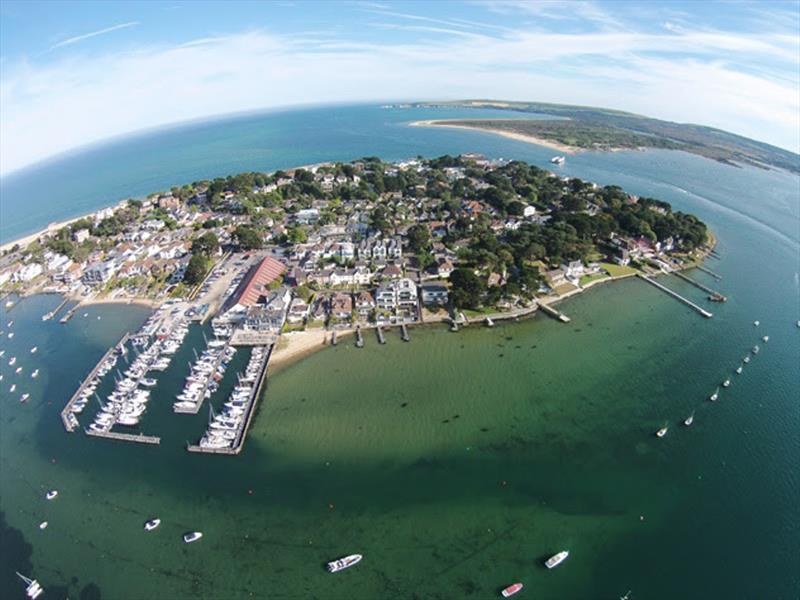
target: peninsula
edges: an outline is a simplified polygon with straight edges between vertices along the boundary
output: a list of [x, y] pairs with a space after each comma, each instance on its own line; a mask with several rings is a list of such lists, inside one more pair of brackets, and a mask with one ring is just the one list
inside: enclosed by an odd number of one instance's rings
[[734, 166], [747, 165], [763, 168], [776, 168], [800, 174], [800, 156], [790, 151], [711, 127], [660, 120], [622, 111], [591, 107], [531, 102], [516, 102], [492, 100], [464, 100], [451, 102], [417, 103], [409, 106], [430, 108], [435, 107], [486, 108], [536, 114], [537, 118], [436, 120], [415, 122], [414, 125], [458, 127], [481, 130], [524, 141], [552, 147], [566, 153], [587, 150], [609, 151], [650, 148], [685, 151]]
[[209, 181], [199, 181], [137, 200], [128, 200], [60, 227], [51, 227], [26, 244], [7, 248], [0, 259], [0, 289], [4, 293], [58, 292], [80, 302], [148, 302], [156, 306], [167, 302], [199, 320], [228, 315], [248, 332], [239, 337], [274, 341], [285, 332], [274, 352], [277, 363], [322, 344], [332, 332], [444, 320], [486, 320], [528, 314], [596, 283], [630, 275], [680, 269], [697, 263], [713, 242], [703, 222], [657, 199], [636, 197], [615, 186], [603, 187], [516, 161], [489, 160], [478, 154], [386, 163], [372, 156], [349, 163], [324, 164], [271, 173], [245, 173]]

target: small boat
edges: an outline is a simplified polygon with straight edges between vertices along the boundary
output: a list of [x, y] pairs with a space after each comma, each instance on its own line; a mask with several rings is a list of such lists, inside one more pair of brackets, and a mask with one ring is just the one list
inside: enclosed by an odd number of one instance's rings
[[753, 354], [758, 354], [759, 350], [760, 352], [760, 347], [757, 345], [755, 345], [752, 350]]
[[[151, 531], [155, 529], [160, 525], [161, 521], [158, 517], [153, 519], [149, 520], [144, 524], [144, 529], [147, 531]], [[187, 541], [185, 535], [184, 537], [184, 541]]]
[[501, 591], [501, 595], [506, 598], [511, 596], [517, 593], [523, 588], [523, 584], [519, 582], [513, 584], [508, 586]]
[[736, 368], [735, 373], [737, 374], [741, 374], [743, 369], [743, 368], [740, 364], [740, 366]]
[[17, 368], [15, 371], [16, 374], [18, 374], [24, 369], [21, 367], [22, 366], [18, 367]]
[[753, 323], [753, 325], [757, 327], [758, 326], [760, 325], [760, 321], [756, 320]]
[[487, 316], [485, 320], [487, 326], [491, 328], [492, 326], [493, 328], [494, 324], [491, 318]]
[[45, 591], [41, 586], [36, 580], [26, 577], [17, 571], [16, 573], [25, 583], [27, 587], [25, 591], [26, 595], [29, 599], [35, 599]]
[[358, 554], [353, 554], [327, 563], [327, 569], [331, 574], [348, 568], [353, 566], [362, 560], [362, 555]]
[[551, 157], [550, 162], [553, 164], [559, 165], [563, 165], [565, 161], [565, 156], [556, 156], [552, 158]]
[[762, 337], [762, 341], [765, 343], [767, 343], [769, 341], [769, 337], [770, 336], [766, 335]]
[[667, 434], [668, 430], [668, 428], [666, 424], [665, 425], [665, 426], [660, 429], [656, 432], [656, 436], [660, 438], [662, 438]]
[[7, 337], [10, 339], [12, 339], [14, 337], [15, 333], [13, 332], [9, 332]]
[[4, 355], [5, 354], [5, 350], [0, 350], [0, 357], [1, 359]]
[[48, 525], [48, 521], [44, 521], [39, 524], [39, 529], [42, 530], [46, 529]]
[[690, 416], [685, 419], [684, 422], [683, 422], [686, 427], [691, 426], [693, 423], [694, 415], [694, 411]]
[[196, 541], [203, 537], [203, 532], [196, 531], [194, 532], [190, 532], [183, 535], [183, 541], [186, 543], [191, 543]]
[[549, 569], [554, 568], [562, 563], [569, 555], [569, 551], [561, 551], [551, 557], [545, 561], [545, 566]]
[[711, 400], [712, 402], [717, 400], [719, 396], [719, 386], [715, 391], [709, 398], [710, 402]]
[[39, 369], [36, 369], [32, 372], [31, 377], [34, 378], [38, 377], [39, 371]]
[[83, 313], [83, 315], [81, 316], [85, 317], [83, 318], [88, 317], [88, 313]]
[[13, 366], [16, 362], [16, 357], [12, 357], [9, 361], [9, 366]]
[[55, 499], [58, 495], [58, 491], [56, 490], [51, 490], [46, 493], [46, 499], [49, 500]]
[[14, 322], [14, 320], [11, 320], [7, 322], [7, 327], [9, 328], [13, 326]]
[[731, 382], [729, 378], [725, 380], [722, 385], [727, 388], [728, 387], [729, 387]]
[[10, 388], [10, 393], [13, 393], [16, 389], [16, 384], [12, 384], [12, 386]]
[[25, 393], [21, 396], [20, 401], [20, 402], [24, 403], [25, 402], [29, 399], [30, 395], [29, 393]]
[[31, 348], [30, 353], [32, 353], [32, 354], [37, 352], [38, 348], [39, 347], [35, 346]]
[[749, 356], [745, 356], [743, 359], [743, 361], [745, 364], [749, 363], [751, 359], [750, 358]]

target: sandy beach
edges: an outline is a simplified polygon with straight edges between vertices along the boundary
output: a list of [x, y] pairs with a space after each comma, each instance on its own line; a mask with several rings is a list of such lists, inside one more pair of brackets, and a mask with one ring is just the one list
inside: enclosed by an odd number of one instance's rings
[[445, 127], [490, 133], [502, 136], [511, 139], [537, 145], [548, 147], [566, 154], [575, 154], [584, 151], [584, 149], [563, 144], [547, 139], [505, 131], [450, 123], [446, 120], [423, 120], [411, 122], [409, 125], [419, 127]]
[[[307, 330], [284, 333], [280, 336], [277, 347], [273, 352], [270, 361], [269, 368], [272, 369], [285, 366], [310, 354], [328, 346], [329, 332], [321, 327]], [[336, 333], [339, 338], [351, 334], [354, 330], [341, 330]]]

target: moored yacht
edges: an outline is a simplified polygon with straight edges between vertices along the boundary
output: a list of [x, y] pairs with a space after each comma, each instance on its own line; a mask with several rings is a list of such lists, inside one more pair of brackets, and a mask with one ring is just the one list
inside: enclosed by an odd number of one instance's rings
[[728, 378], [722, 383], [723, 387], [729, 387], [731, 382], [729, 378]]
[[746, 364], [750, 362], [750, 356], [746, 356], [743, 358], [743, 362]]
[[51, 500], [56, 498], [58, 495], [58, 491], [54, 489], [47, 492], [45, 496], [47, 500]]
[[36, 369], [32, 372], [31, 377], [34, 378], [38, 377], [39, 371], [38, 367], [37, 369]]
[[511, 596], [519, 592], [523, 588], [523, 584], [520, 582], [518, 582], [508, 586], [501, 591], [501, 595], [506, 598]]
[[144, 529], [147, 531], [151, 531], [155, 529], [160, 525], [161, 521], [159, 518], [155, 518], [147, 521], [144, 525]]
[[556, 566], [560, 565], [563, 561], [567, 559], [569, 555], [569, 551], [565, 550], [557, 553], [545, 561], [545, 566], [549, 569], [555, 568]]
[[741, 374], [743, 370], [743, 366], [741, 365], [735, 369], [735, 373], [737, 374]]
[[718, 399], [719, 395], [719, 386], [715, 391], [709, 398], [710, 401], [715, 401]]
[[765, 343], [767, 343], [769, 341], [769, 337], [770, 336], [766, 335], [762, 337], [762, 341]]
[[685, 419], [684, 422], [683, 422], [686, 427], [691, 426], [693, 423], [694, 415], [694, 411], [690, 416]]
[[39, 524], [39, 529], [42, 530], [46, 529], [48, 525], [48, 521], [44, 521]]
[[752, 350], [753, 354], [758, 354], [759, 350], [760, 352], [760, 347], [757, 345], [755, 345]]
[[30, 353], [32, 353], [32, 354], [37, 352], [38, 348], [39, 347], [35, 346], [31, 348]]
[[27, 587], [25, 591], [26, 595], [29, 599], [34, 599], [43, 593], [44, 589], [41, 586], [36, 580], [26, 577], [17, 571], [16, 573], [25, 583]]
[[9, 361], [9, 366], [14, 366], [14, 365], [16, 362], [16, 357], [12, 357]]
[[352, 554], [327, 563], [327, 569], [331, 574], [348, 568], [353, 566], [362, 560], [363, 556], [359, 554]]
[[550, 159], [551, 164], [562, 165], [564, 164], [566, 159], [565, 156], [560, 155], [554, 157]]
[[30, 395], [29, 393], [25, 393], [21, 395], [20, 402], [24, 403], [25, 402], [29, 399]]
[[668, 431], [668, 427], [665, 423], [665, 426], [660, 429], [656, 432], [656, 436], [660, 438], [663, 438], [667, 433]]
[[183, 535], [183, 541], [186, 543], [191, 543], [196, 541], [203, 537], [203, 532], [196, 531], [194, 532], [190, 532]]
[[10, 393], [13, 393], [16, 389], [16, 384], [12, 384], [12, 386], [10, 388]]
[[758, 326], [760, 325], [760, 322], [757, 320], [756, 319], [753, 323], [753, 325], [757, 327]]

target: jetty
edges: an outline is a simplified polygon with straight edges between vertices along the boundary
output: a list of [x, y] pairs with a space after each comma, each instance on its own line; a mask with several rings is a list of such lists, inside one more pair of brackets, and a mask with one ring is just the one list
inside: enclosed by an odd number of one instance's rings
[[52, 310], [44, 315], [43, 314], [42, 320], [45, 321], [50, 320], [69, 302], [69, 298], [64, 298], [60, 304]]
[[407, 326], [404, 322], [400, 327], [402, 341], [409, 342], [410, 338]]
[[214, 363], [212, 374], [207, 377], [201, 393], [198, 395], [199, 401], [195, 403], [194, 409], [186, 408], [173, 408], [174, 412], [178, 414], [197, 414], [205, 399], [205, 394], [211, 381], [213, 380], [213, 373], [216, 373], [224, 356], [229, 348], [230, 344], [226, 344], [216, 359]]
[[232, 446], [223, 448], [207, 448], [191, 444], [187, 444], [187, 450], [192, 453], [197, 453], [231, 455], [238, 455], [243, 449], [249, 427], [255, 414], [257, 402], [266, 386], [268, 365], [274, 345], [267, 350], [260, 366], [256, 382], [253, 388], [254, 392], [250, 395], [245, 412], [245, 417]]
[[722, 276], [707, 268], [701, 265], [697, 265], [696, 268], [710, 275], [716, 279], [721, 281], [722, 277]]
[[673, 271], [672, 274], [702, 290], [703, 291], [708, 293], [718, 301], [726, 301], [727, 299], [725, 296], [716, 291], [677, 271]]
[[79, 387], [67, 403], [60, 413], [62, 421], [67, 432], [73, 432], [78, 426], [77, 418], [71, 409], [87, 385], [93, 380], [101, 366], [119, 347], [123, 347], [130, 337], [130, 333], [128, 331], [116, 345], [111, 346], [101, 358], [86, 378], [81, 382]]
[[90, 436], [121, 441], [132, 442], [151, 445], [160, 445], [160, 437], [145, 435], [141, 433], [137, 434], [122, 433], [109, 431], [96, 431], [88, 429], [84, 432]]
[[336, 346], [338, 342], [337, 337], [337, 330], [333, 328], [331, 336], [331, 345]]
[[539, 303], [539, 307], [544, 312], [550, 316], [564, 323], [570, 323], [570, 318], [564, 314], [548, 304], [543, 303]]
[[643, 274], [637, 274], [637, 276], [670, 295], [692, 308], [704, 317], [709, 318], [713, 317], [712, 313], [702, 308], [676, 292], [659, 283], [653, 279]]
[[79, 303], [74, 306], [67, 312], [62, 317], [59, 322], [62, 324], [66, 324], [72, 317], [77, 311], [81, 305], [80, 301]]
[[381, 327], [377, 325], [376, 329], [376, 333], [378, 340], [380, 344], [384, 344], [386, 343], [383, 331]]
[[364, 346], [364, 342], [360, 326], [357, 326], [356, 331], [356, 344], [355, 344], [357, 348], [361, 348]]

